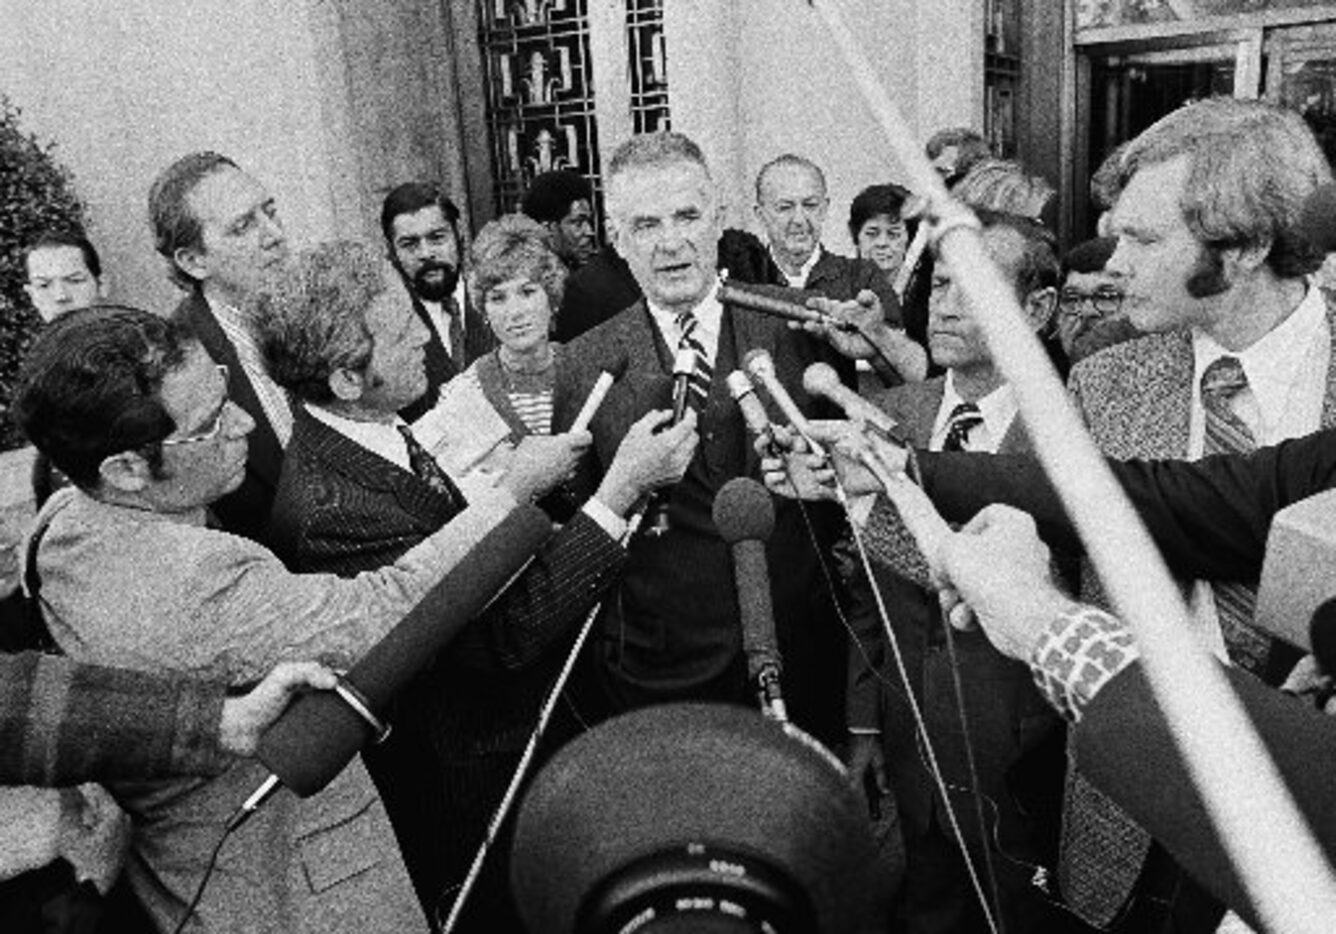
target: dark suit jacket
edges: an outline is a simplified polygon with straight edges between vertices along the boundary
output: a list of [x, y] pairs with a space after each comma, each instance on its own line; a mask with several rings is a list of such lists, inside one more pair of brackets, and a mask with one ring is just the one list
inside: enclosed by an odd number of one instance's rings
[[[582, 512], [552, 537], [508, 588], [443, 652], [426, 674], [396, 699], [391, 738], [365, 753], [368, 768], [380, 789], [416, 887], [430, 914], [444, 889], [461, 881], [512, 768], [532, 729], [544, 695], [562, 661], [561, 643], [614, 580], [625, 559], [625, 551]], [[347, 577], [389, 564], [455, 516], [449, 500], [409, 472], [381, 458], [300, 409], [273, 508], [272, 547], [294, 572], [333, 572]]]
[[240, 363], [236, 350], [213, 315], [201, 291], [195, 290], [179, 304], [173, 315], [190, 328], [213, 359], [229, 368], [229, 397], [255, 421], [255, 427], [248, 437], [248, 450], [245, 476], [239, 488], [213, 503], [210, 509], [223, 529], [262, 543], [283, 461], [283, 449], [263, 410], [256, 392]]
[[808, 276], [805, 289], [835, 300], [845, 301], [852, 300], [862, 290], [872, 290], [878, 297], [888, 320], [892, 325], [901, 326], [900, 303], [890, 282], [880, 268], [868, 260], [837, 255], [819, 247], [821, 254]]
[[495, 337], [483, 314], [471, 305], [464, 311], [464, 367], [456, 367], [425, 307], [409, 285], [408, 288], [414, 311], [427, 328], [430, 336], [424, 350], [428, 387], [424, 395], [399, 413], [410, 424], [435, 405], [441, 386], [448, 382], [476, 359], [496, 347]]
[[[966, 748], [972, 751], [981, 791], [990, 799], [989, 818], [998, 824], [988, 836], [1010, 857], [1034, 864], [1048, 863], [1034, 809], [1035, 801], [1045, 805], [1046, 816], [1056, 816], [1060, 800], [1061, 767], [1052, 770], [1045, 800], [1037, 788], [1029, 787], [1025, 808], [1018, 805], [1008, 773], [1030, 751], [1060, 732], [1060, 720], [1035, 689], [1028, 666], [999, 654], [981, 632], [951, 632], [970, 733], [963, 732], [944, 626], [934, 592], [923, 587], [922, 560], [898, 519], [893, 528], [870, 526], [867, 537], [899, 536], [891, 552], [911, 558], [873, 567], [911, 684], [948, 787], [962, 789], [950, 797], [976, 852], [981, 836], [975, 827]], [[930, 773], [923, 761], [916, 726], [864, 575], [854, 575], [855, 607], [849, 617], [858, 641], [850, 651], [849, 725], [881, 728], [882, 744], [911, 863], [915, 853], [915, 839], [928, 832], [936, 810], [937, 827], [950, 827]], [[877, 401], [913, 445], [927, 447], [942, 403], [945, 380], [940, 377], [887, 390]], [[1023, 904], [1030, 891], [1028, 873], [1012, 873], [1012, 864], [994, 856], [1008, 927], [1020, 926], [1029, 908]], [[1018, 416], [998, 448], [1009, 453], [1030, 451], [1030, 441]]]
[[[1199, 882], [1260, 930], [1261, 925], [1217, 835], [1194, 782], [1189, 776], [1139, 663], [1118, 676], [1098, 693], [1073, 731], [1077, 762], [1093, 783], [1153, 834]], [[1329, 862], [1336, 863], [1336, 784], [1331, 780], [1336, 767], [1336, 720], [1315, 710], [1307, 700], [1291, 697], [1263, 687], [1255, 678], [1230, 669], [1227, 676]]]
[[[800, 385], [801, 372], [810, 362], [830, 356], [829, 349], [779, 320], [726, 307], [709, 399], [699, 421], [701, 443], [684, 479], [672, 489], [669, 502], [670, 531], [658, 538], [637, 536], [616, 601], [607, 602], [601, 624], [602, 676], [618, 708], [677, 699], [746, 700], [736, 595], [728, 549], [714, 528], [711, 512], [715, 492], [730, 478], [757, 475], [758, 463], [739, 410], [729, 395], [724, 379], [749, 349], [764, 348], [772, 354], [779, 376], [801, 406], [813, 407]], [[804, 507], [787, 501], [777, 503], [777, 524], [767, 549], [780, 647], [786, 659], [785, 688], [795, 720], [826, 738], [839, 733], [845, 648], [822, 566], [824, 548], [833, 540], [840, 520], [836, 509]], [[559, 394], [553, 429], [568, 425], [600, 370], [621, 374], [592, 424], [594, 451], [584, 466], [583, 483], [596, 483], [631, 424], [649, 409], [668, 407], [671, 354], [643, 304], [637, 304], [567, 345], [571, 389]], [[805, 525], [803, 509], [815, 530], [817, 546]]]

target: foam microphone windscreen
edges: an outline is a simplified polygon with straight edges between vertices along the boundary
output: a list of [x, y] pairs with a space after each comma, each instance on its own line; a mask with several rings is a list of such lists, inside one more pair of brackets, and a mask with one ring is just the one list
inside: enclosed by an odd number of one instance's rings
[[774, 529], [775, 515], [771, 494], [755, 480], [739, 477], [727, 482], [717, 494], [713, 506], [713, 520], [720, 535], [732, 550], [739, 605], [739, 615], [744, 651], [748, 664], [749, 676], [754, 678], [768, 665], [780, 668], [781, 662], [776, 637], [765, 545]]
[[1307, 239], [1325, 253], [1336, 252], [1336, 183], [1327, 183], [1317, 188], [1306, 200], [1300, 217], [1300, 227]]
[[1304, 650], [1310, 650], [1309, 623], [1318, 607], [1336, 595], [1336, 490], [1328, 490], [1290, 505], [1275, 514], [1269, 532], [1253, 624], [1269, 633]]
[[[381, 716], [393, 695], [427, 665], [435, 655], [502, 589], [553, 532], [550, 519], [536, 506], [522, 505], [504, 518], [437, 583], [400, 622], [365, 654], [345, 677], [369, 702], [373, 712]], [[315, 692], [299, 697], [262, 737], [257, 757], [291, 790], [304, 798], [321, 790], [337, 775], [370, 738], [370, 725], [334, 692]]]

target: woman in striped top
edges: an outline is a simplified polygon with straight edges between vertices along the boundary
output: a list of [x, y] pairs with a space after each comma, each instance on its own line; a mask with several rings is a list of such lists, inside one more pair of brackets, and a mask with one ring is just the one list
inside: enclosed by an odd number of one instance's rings
[[560, 305], [567, 270], [548, 244], [547, 232], [540, 224], [520, 214], [511, 214], [497, 219], [482, 227], [473, 244], [468, 282], [473, 307], [482, 311], [499, 342], [497, 349], [475, 361], [459, 379], [475, 381], [485, 398], [512, 429], [512, 443], [526, 434], [550, 434], [555, 377], [561, 346], [550, 339], [552, 310]]

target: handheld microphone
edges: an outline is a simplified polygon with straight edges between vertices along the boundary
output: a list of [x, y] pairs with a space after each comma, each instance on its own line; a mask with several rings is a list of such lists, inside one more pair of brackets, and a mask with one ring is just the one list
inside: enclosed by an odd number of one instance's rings
[[606, 371], [602, 371], [596, 381], [570, 428], [570, 432], [579, 432], [588, 430], [589, 426], [614, 382], [614, 375]]
[[874, 404], [865, 399], [842, 383], [832, 366], [819, 362], [811, 365], [804, 371], [803, 386], [810, 394], [823, 396], [838, 405], [850, 419], [863, 422], [886, 435], [898, 424]]
[[718, 491], [711, 513], [717, 530], [732, 551], [738, 598], [743, 647], [747, 662], [749, 678], [756, 684], [759, 704], [764, 713], [783, 723], [788, 719], [780, 685], [782, 661], [777, 643], [765, 549], [768, 540], [774, 529], [775, 517], [771, 496], [762, 485], [748, 478], [739, 477], [728, 482]]
[[736, 370], [727, 375], [726, 382], [731, 396], [738, 405], [748, 429], [754, 437], [766, 439], [768, 447], [775, 456], [780, 456], [774, 445], [772, 427], [769, 417], [755, 390], [754, 385], [744, 372]]
[[[678, 348], [674, 361], [672, 389], [672, 425], [678, 425], [685, 416], [689, 398], [691, 378], [695, 368], [695, 353], [689, 348]], [[646, 534], [657, 537], [666, 533], [670, 528], [668, 509], [669, 492], [662, 490], [654, 490], [647, 499], [640, 520], [635, 525], [645, 527]]]
[[799, 323], [809, 323], [823, 325], [840, 331], [855, 332], [858, 328], [852, 323], [838, 320], [831, 316], [806, 306], [805, 302], [815, 295], [804, 290], [778, 286], [744, 286], [723, 282], [718, 286], [717, 296], [720, 303]]
[[[271, 790], [275, 779], [300, 796], [307, 797], [321, 790], [339, 773], [375, 732], [372, 727], [396, 691], [420, 672], [440, 650], [491, 600], [551, 534], [551, 522], [538, 506], [521, 505], [493, 528], [342, 678], [341, 691], [309, 693], [298, 698], [262, 736], [257, 756], [274, 774], [261, 788]], [[259, 790], [246, 805], [252, 812], [264, 796]]]
[[826, 452], [812, 437], [812, 426], [777, 378], [773, 360], [768, 352], [763, 349], [755, 349], [745, 354], [744, 363], [745, 370], [764, 387], [771, 398], [779, 407], [792, 426], [807, 442], [812, 452], [820, 456], [825, 456]]

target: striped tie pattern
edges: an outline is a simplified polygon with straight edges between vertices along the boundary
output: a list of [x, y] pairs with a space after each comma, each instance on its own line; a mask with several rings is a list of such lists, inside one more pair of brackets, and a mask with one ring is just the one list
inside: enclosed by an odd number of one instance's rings
[[463, 494], [431, 455], [416, 439], [406, 424], [399, 424], [397, 427], [405, 442], [411, 470], [421, 480], [448, 500], [454, 511], [458, 512], [468, 506]]
[[713, 374], [713, 369], [703, 344], [698, 336], [699, 322], [693, 312], [687, 311], [678, 315], [675, 322], [679, 330], [678, 350], [689, 349], [694, 355], [694, 366], [689, 383], [688, 404], [698, 413], [704, 408], [709, 395]]
[[[1252, 431], [1232, 409], [1232, 400], [1249, 387], [1247, 377], [1238, 358], [1224, 355], [1206, 367], [1201, 377], [1201, 394], [1205, 417], [1205, 435], [1204, 454], [1245, 453], [1254, 450], [1257, 445]], [[1257, 595], [1253, 588], [1238, 583], [1216, 582], [1212, 584], [1223, 637], [1230, 659], [1238, 666], [1260, 676], [1265, 674], [1271, 639], [1251, 626]]]
[[967, 443], [970, 432], [983, 423], [983, 417], [977, 405], [971, 402], [962, 402], [953, 409], [948, 420], [948, 429], [942, 445], [942, 451], [968, 451]]

